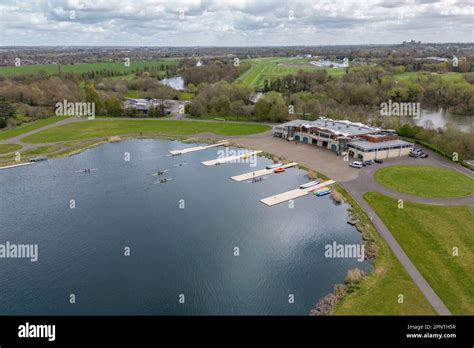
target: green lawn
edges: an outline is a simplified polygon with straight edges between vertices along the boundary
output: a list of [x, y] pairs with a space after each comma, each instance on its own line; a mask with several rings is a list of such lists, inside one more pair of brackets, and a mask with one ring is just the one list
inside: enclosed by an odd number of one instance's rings
[[199, 133], [211, 133], [228, 136], [252, 134], [260, 133], [271, 129], [270, 126], [259, 124], [242, 124], [207, 122], [196, 121], [150, 120], [94, 120], [74, 123], [52, 128], [32, 135], [24, 139], [25, 142], [38, 143], [68, 141], [104, 137], [115, 135], [134, 134], [142, 133], [147, 134], [188, 135]]
[[28, 132], [55, 122], [65, 119], [65, 116], [53, 116], [51, 117], [31, 122], [26, 122], [16, 127], [0, 131], [0, 140], [3, 140], [11, 138]]
[[61, 147], [56, 145], [52, 145], [48, 146], [42, 146], [29, 150], [26, 151], [22, 154], [29, 156], [40, 155], [48, 153], [57, 151], [61, 149]]
[[[455, 314], [474, 314], [474, 235], [472, 227], [474, 223], [474, 206], [442, 206], [405, 202], [403, 209], [398, 209], [396, 199], [374, 192], [369, 192], [363, 196], [384, 222], [410, 259], [450, 310]], [[458, 256], [453, 255], [453, 248], [458, 248]]]
[[[378, 254], [373, 263], [373, 269], [368, 275], [366, 280], [361, 283], [358, 290], [347, 295], [344, 298], [336, 307], [334, 313], [336, 315], [437, 315], [434, 310], [403, 267], [375, 228], [372, 222], [356, 201], [346, 193], [345, 196], [360, 221], [360, 226], [364, 230], [363, 235], [365, 240], [372, 241], [377, 246]], [[403, 304], [398, 302], [398, 297], [401, 293], [404, 298]], [[346, 191], [339, 187], [338, 191], [343, 193]]]
[[[261, 87], [266, 79], [270, 79], [274, 77], [285, 76], [289, 74], [296, 74], [299, 70], [310, 71], [316, 71], [322, 69], [308, 63], [311, 59], [293, 57], [289, 58], [279, 57], [268, 57], [266, 58], [251, 59], [246, 61], [251, 63], [252, 67], [243, 74], [237, 79], [237, 82], [253, 87]], [[335, 68], [333, 69], [326, 69], [330, 75], [337, 76], [344, 74], [346, 69], [342, 68]]]
[[[345, 298], [337, 305], [335, 315], [436, 315], [435, 311], [429, 303], [392, 252], [386, 246], [385, 255], [379, 255], [375, 262], [375, 270], [369, 276], [356, 293], [349, 295]], [[398, 295], [403, 294], [403, 303], [398, 303]]]
[[376, 171], [374, 177], [381, 184], [396, 191], [424, 197], [437, 198], [462, 197], [474, 194], [474, 179], [455, 171], [439, 167], [410, 165], [397, 165], [383, 168]]
[[178, 91], [179, 100], [192, 100], [194, 97], [194, 93], [188, 92], [184, 92], [180, 91], [179, 93]]
[[[49, 154], [53, 152], [58, 151], [62, 148], [61, 147], [57, 145], [51, 145], [49, 146], [40, 146], [36, 148], [24, 151], [20, 151], [22, 160], [26, 160], [30, 157], [34, 157], [40, 155], [44, 155]], [[15, 160], [15, 154], [9, 154], [11, 155], [0, 156], [0, 161], [2, 165], [6, 163], [7, 162], [9, 163]]]
[[[125, 67], [123, 61], [100, 63], [84, 63], [61, 65], [61, 72], [84, 73], [91, 71], [98, 71], [106, 69], [107, 70], [115, 71], [123, 75], [130, 75], [132, 70], [143, 69], [147, 67], [176, 64], [178, 60], [176, 59], [157, 59], [159, 60], [141, 61], [130, 60], [130, 67]], [[0, 67], [0, 75], [34, 74], [43, 71], [49, 74], [58, 74], [58, 66], [55, 64], [46, 64], [40, 65], [23, 65], [19, 67], [12, 66], [8, 67]]]
[[22, 148], [22, 146], [17, 144], [0, 144], [0, 154], [3, 154], [11, 152], [16, 151]]

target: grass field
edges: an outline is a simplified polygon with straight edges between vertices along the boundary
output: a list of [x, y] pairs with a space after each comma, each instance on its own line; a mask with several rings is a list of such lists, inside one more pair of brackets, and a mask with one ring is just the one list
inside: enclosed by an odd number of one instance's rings
[[[245, 61], [251, 63], [252, 67], [243, 74], [236, 81], [252, 87], [261, 87], [266, 79], [270, 79], [274, 77], [285, 76], [289, 74], [296, 74], [299, 70], [312, 71], [316, 71], [321, 69], [310, 64], [308, 59], [292, 57], [291, 58], [273, 57], [252, 59]], [[335, 68], [333, 69], [327, 69], [329, 74], [335, 76], [341, 75], [345, 73], [345, 68]]]
[[[28, 160], [29, 157], [34, 157], [40, 155], [48, 155], [53, 152], [60, 151], [61, 147], [57, 145], [51, 145], [47, 146], [41, 146], [28, 150], [24, 151], [20, 151], [22, 161], [23, 160]], [[15, 154], [9, 154], [11, 155], [0, 156], [0, 162], [2, 166], [9, 163], [13, 163], [15, 160]]]
[[[143, 98], [147, 96], [147, 92], [139, 90], [129, 90], [125, 93], [125, 97], [130, 98]], [[192, 100], [194, 97], [194, 93], [180, 91], [176, 91], [177, 96], [178, 94], [179, 100]]]
[[[130, 61], [130, 67], [125, 67], [123, 62], [97, 63], [83, 63], [63, 65], [60, 66], [61, 72], [84, 73], [91, 71], [99, 71], [105, 69], [115, 71], [123, 75], [130, 76], [132, 70], [142, 69], [149, 67], [159, 66], [163, 64], [169, 65], [178, 63], [176, 59], [158, 59], [160, 60], [144, 61]], [[43, 71], [49, 74], [58, 74], [58, 65], [54, 64], [44, 64], [42, 65], [23, 65], [19, 67], [12, 66], [10, 67], [0, 67], [0, 75], [36, 74], [37, 72]]]
[[462, 197], [474, 194], [474, 179], [455, 171], [443, 168], [429, 166], [401, 165], [382, 168], [376, 171], [374, 176], [377, 182], [387, 187], [396, 191], [424, 197], [437, 198]]
[[[459, 73], [453, 72], [449, 73], [439, 74], [428, 72], [407, 72], [402, 74], [394, 75], [395, 80], [401, 81], [406, 80], [414, 80], [421, 76], [441, 76], [442, 79], [448, 81], [452, 81], [465, 82], [464, 75], [463, 73]], [[472, 76], [474, 73], [470, 72], [471, 73], [467, 73], [467, 74]]]
[[[405, 202], [403, 209], [398, 209], [396, 199], [374, 192], [369, 192], [363, 196], [384, 222], [411, 260], [450, 310], [455, 314], [474, 314], [474, 251], [474, 235], [471, 230], [474, 223], [474, 206], [442, 206]], [[454, 253], [454, 248], [458, 248], [458, 257]]]
[[22, 146], [17, 144], [0, 144], [0, 154], [3, 154], [11, 152], [16, 151], [22, 148]]
[[23, 141], [33, 143], [59, 142], [64, 141], [78, 140], [128, 134], [157, 134], [180, 135], [189, 135], [199, 133], [211, 133], [228, 136], [237, 135], [255, 134], [269, 130], [270, 126], [258, 124], [241, 124], [210, 122], [191, 121], [155, 120], [96, 120], [92, 121], [86, 121], [69, 124], [48, 129], [25, 138]]
[[17, 127], [0, 131], [0, 140], [3, 140], [11, 138], [28, 132], [47, 125], [53, 123], [60, 121], [65, 119], [65, 116], [53, 116], [48, 118], [42, 119], [36, 121], [24, 123]]
[[[386, 246], [385, 255], [380, 255], [375, 262], [375, 271], [369, 275], [369, 278], [364, 282], [356, 293], [349, 295], [337, 305], [335, 315], [436, 315], [435, 311], [391, 251]], [[404, 299], [403, 303], [398, 303], [398, 297], [401, 293]], [[382, 262], [378, 259], [385, 258]]]
[[[435, 315], [436, 313], [429, 303], [384, 241], [367, 215], [353, 198], [346, 193], [345, 197], [356, 213], [364, 232], [364, 240], [372, 240], [378, 248], [378, 254], [373, 263], [373, 270], [368, 274], [367, 279], [360, 284], [358, 290], [347, 295], [344, 298], [336, 307], [334, 313], [336, 315]], [[404, 296], [404, 302], [399, 304], [398, 300], [399, 293]], [[339, 188], [338, 192], [344, 192], [343, 188]]]

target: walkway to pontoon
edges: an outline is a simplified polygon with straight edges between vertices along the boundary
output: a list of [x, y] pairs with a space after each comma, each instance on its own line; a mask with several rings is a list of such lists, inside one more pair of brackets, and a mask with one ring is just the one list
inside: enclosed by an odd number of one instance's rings
[[219, 142], [218, 143], [204, 146], [191, 147], [182, 149], [178, 149], [169, 151], [171, 155], [179, 155], [197, 151], [199, 151], [215, 147], [221, 146], [225, 146], [229, 145], [228, 140], [223, 140]]
[[210, 166], [238, 160], [238, 159], [243, 158], [249, 157], [260, 153], [263, 152], [260, 150], [258, 151], [252, 151], [238, 155], [231, 156], [223, 158], [220, 158], [213, 160], [206, 161], [200, 162], [206, 166]]
[[259, 200], [268, 206], [271, 206], [287, 201], [307, 195], [308, 193], [330, 185], [336, 182], [332, 180], [328, 180], [319, 184], [317, 184], [308, 188], [301, 189], [301, 188], [289, 191], [269, 197]]
[[[239, 182], [252, 179], [253, 178], [262, 176], [273, 173], [274, 173], [275, 168], [271, 169], [263, 169], [231, 177], [231, 179], [235, 180], [235, 181]], [[284, 168], [282, 169], [293, 167], [297, 165], [299, 163], [293, 162], [292, 163], [286, 164], [281, 166], [277, 168]]]

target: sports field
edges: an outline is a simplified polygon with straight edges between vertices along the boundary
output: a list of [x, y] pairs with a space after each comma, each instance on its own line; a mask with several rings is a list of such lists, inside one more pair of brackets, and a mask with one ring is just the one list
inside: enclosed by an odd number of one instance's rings
[[[252, 87], [263, 87], [265, 79], [270, 79], [274, 77], [285, 76], [291, 74], [296, 74], [299, 70], [310, 71], [316, 71], [322, 69], [308, 63], [313, 59], [307, 58], [291, 57], [287, 58], [283, 57], [269, 57], [265, 58], [260, 58], [247, 60], [245, 61], [251, 63], [252, 67], [239, 77], [236, 81]], [[331, 68], [326, 69], [331, 76], [338, 76], [344, 74], [345, 70], [344, 68]]]
[[124, 62], [120, 61], [116, 62], [96, 63], [83, 63], [62, 65], [52, 64], [24, 65], [17, 67], [16, 66], [0, 67], [0, 75], [36, 74], [41, 71], [45, 72], [50, 75], [59, 73], [59, 68], [61, 72], [84, 73], [91, 71], [100, 71], [105, 69], [117, 72], [123, 75], [130, 75], [132, 70], [143, 69], [153, 67], [158, 67], [161, 65], [170, 65], [175, 64], [179, 61], [175, 59], [157, 59], [159, 60], [141, 61], [130, 61], [130, 67], [125, 67]]

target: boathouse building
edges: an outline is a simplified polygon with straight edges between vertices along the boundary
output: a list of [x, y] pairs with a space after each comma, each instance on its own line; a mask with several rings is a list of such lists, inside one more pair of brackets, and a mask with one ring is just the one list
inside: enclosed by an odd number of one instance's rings
[[357, 123], [345, 120], [334, 120], [323, 117], [313, 121], [299, 120], [294, 120], [273, 127], [273, 136], [282, 138], [291, 141], [300, 142], [326, 148], [338, 155], [347, 153], [356, 159], [363, 160], [383, 159], [407, 156], [413, 148], [413, 144], [399, 139], [398, 135], [392, 130], [385, 130], [369, 126], [361, 123]]

